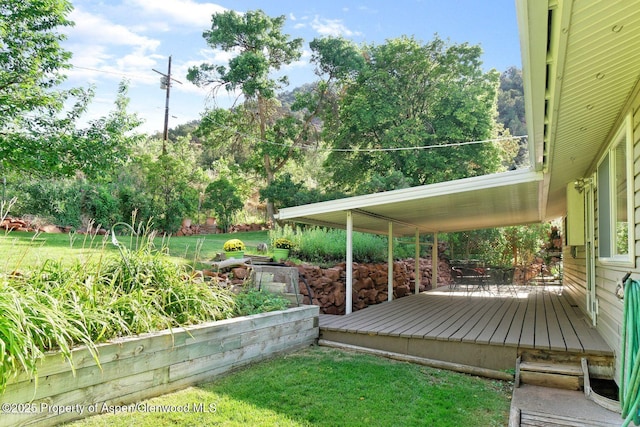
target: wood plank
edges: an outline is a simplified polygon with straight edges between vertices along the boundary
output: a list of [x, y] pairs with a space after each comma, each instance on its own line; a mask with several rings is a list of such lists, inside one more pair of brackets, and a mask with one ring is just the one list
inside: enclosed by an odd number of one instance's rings
[[534, 334], [534, 344], [535, 348], [550, 349], [550, 344], [546, 314], [545, 305], [545, 300], [544, 296], [546, 292], [541, 293], [537, 292], [534, 298], [536, 310]]
[[462, 341], [466, 341], [480, 343], [488, 343], [491, 337], [502, 320], [505, 314], [513, 302], [513, 298], [500, 298], [501, 305], [489, 316], [486, 316], [480, 321], [463, 337]]
[[541, 426], [545, 427], [552, 426], [583, 427], [609, 427], [619, 426], [619, 424], [604, 423], [602, 420], [592, 420], [585, 418], [570, 417], [527, 410], [521, 410], [521, 427], [530, 426]]
[[403, 299], [398, 299], [391, 301], [368, 307], [345, 316], [345, 320], [342, 328], [349, 332], [367, 332], [374, 328], [375, 324], [387, 318], [396, 316], [406, 310], [406, 306], [420, 306], [423, 302], [423, 298], [411, 298], [414, 296], [410, 296]]
[[428, 312], [430, 306], [428, 302], [423, 299], [414, 299], [414, 301], [398, 306], [392, 311], [390, 316], [380, 316], [380, 318], [369, 324], [367, 332], [375, 333], [385, 335], [393, 333], [387, 332], [388, 331], [411, 324], [414, 318], [420, 319], [422, 317]]
[[422, 329], [426, 326], [431, 325], [435, 322], [445, 313], [456, 310], [459, 305], [457, 298], [451, 298], [439, 295], [434, 295], [430, 301], [423, 315], [420, 319], [414, 319], [414, 321], [408, 324], [396, 328], [388, 332], [401, 336], [412, 336], [417, 331]]
[[528, 307], [527, 301], [518, 299], [514, 307], [515, 310], [512, 317], [511, 322], [504, 322], [491, 338], [490, 343], [499, 342], [507, 346], [518, 346], [520, 341], [525, 318]]
[[567, 347], [559, 323], [555, 307], [552, 300], [556, 300], [559, 296], [548, 293], [543, 294], [545, 302], [545, 312], [547, 320], [547, 324], [549, 340], [549, 347], [551, 350], [566, 351]]
[[561, 300], [565, 299], [562, 295], [557, 298], [553, 298], [552, 302], [566, 347], [567, 351], [579, 352], [583, 352], [584, 349], [574, 329], [571, 321], [566, 312], [564, 307], [561, 302]]
[[480, 323], [486, 323], [495, 311], [502, 305], [502, 301], [496, 298], [492, 298], [475, 305], [477, 305], [477, 310], [472, 316], [466, 319], [464, 323], [456, 330], [449, 334], [449, 340], [456, 341], [462, 341], [464, 337], [468, 334], [470, 330], [477, 326]]
[[612, 354], [612, 350], [595, 329], [593, 328], [585, 321], [584, 316], [577, 307], [572, 307], [568, 300], [562, 298], [560, 301], [565, 310], [571, 319], [571, 322], [578, 337], [585, 351], [594, 351], [608, 354]]
[[513, 299], [503, 306], [504, 312], [498, 315], [495, 315], [487, 325], [476, 338], [476, 343], [499, 345], [504, 345], [506, 336], [509, 330], [514, 317], [518, 309], [518, 300]]
[[440, 323], [440, 320], [444, 314], [457, 310], [461, 303], [455, 298], [451, 298], [440, 296], [434, 296], [427, 308], [419, 319], [414, 319], [406, 324], [389, 330], [385, 330], [385, 333], [400, 336], [412, 336], [417, 331], [423, 330], [426, 327], [430, 329], [434, 327]]
[[432, 333], [433, 330], [450, 321], [460, 310], [464, 310], [467, 305], [466, 298], [456, 297], [452, 297], [439, 301], [444, 304], [441, 305], [439, 310], [427, 319], [421, 324], [409, 328], [400, 333], [400, 337], [409, 337], [432, 338], [436, 337]]
[[448, 318], [437, 326], [433, 328], [423, 335], [426, 338], [434, 338], [440, 340], [448, 340], [449, 335], [446, 331], [455, 329], [456, 331], [467, 317], [476, 311], [475, 304], [468, 303], [453, 312], [448, 313]]
[[380, 335], [399, 336], [401, 331], [416, 325], [421, 325], [428, 321], [428, 320], [439, 308], [439, 306], [434, 304], [421, 305], [416, 311], [415, 307], [409, 307], [405, 313], [400, 313], [399, 318], [394, 321], [396, 322], [388, 322], [379, 326], [377, 329], [377, 334]]
[[526, 371], [523, 370], [521, 365], [520, 376], [520, 382], [524, 384], [529, 384], [538, 386], [571, 390], [580, 390], [582, 386], [581, 381], [579, 377], [567, 375], [549, 373]]
[[489, 322], [500, 310], [503, 305], [505, 305], [506, 299], [502, 298], [492, 298], [489, 304], [483, 305], [483, 310], [478, 311], [475, 316], [459, 329], [455, 334], [451, 335], [451, 340], [455, 340], [471, 342], [476, 342], [475, 339]]
[[529, 362], [528, 362], [520, 362], [520, 367], [521, 371], [534, 371], [539, 372], [560, 374], [565, 375], [578, 376], [582, 376], [584, 373], [581, 365], [574, 364], [558, 363]]
[[535, 297], [529, 296], [526, 306], [527, 306], [525, 316], [523, 320], [521, 332], [519, 339], [519, 347], [531, 348], [535, 348], [535, 333], [536, 311], [536, 302]]

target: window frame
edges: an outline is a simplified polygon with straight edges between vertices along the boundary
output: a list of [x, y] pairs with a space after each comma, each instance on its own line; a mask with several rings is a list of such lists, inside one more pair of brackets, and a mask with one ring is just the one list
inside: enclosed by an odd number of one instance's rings
[[[598, 211], [597, 219], [598, 231], [598, 244], [597, 253], [598, 261], [602, 263], [631, 267], [635, 265], [634, 187], [632, 130], [630, 117], [627, 116], [598, 162], [596, 169], [597, 203]], [[623, 142], [625, 146], [625, 156], [626, 178], [627, 244], [628, 250], [627, 254], [617, 254], [617, 216], [618, 210], [616, 198], [616, 150]], [[603, 182], [605, 178], [607, 187], [602, 191]], [[603, 206], [608, 206], [607, 212], [603, 215]], [[601, 176], [603, 172], [607, 174], [606, 178]], [[605, 226], [603, 231], [603, 221], [607, 222]], [[606, 201], [601, 198], [604, 194]], [[602, 245], [604, 240], [607, 245]]]

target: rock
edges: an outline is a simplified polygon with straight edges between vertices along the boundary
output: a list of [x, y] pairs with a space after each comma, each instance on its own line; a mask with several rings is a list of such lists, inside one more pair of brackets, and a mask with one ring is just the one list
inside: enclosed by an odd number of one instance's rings
[[47, 233], [62, 233], [63, 231], [58, 227], [54, 225], [46, 225], [39, 227], [39, 231]]

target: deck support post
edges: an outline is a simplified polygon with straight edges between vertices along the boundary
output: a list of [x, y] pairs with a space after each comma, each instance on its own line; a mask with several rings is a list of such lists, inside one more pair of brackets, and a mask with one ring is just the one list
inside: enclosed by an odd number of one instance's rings
[[438, 270], [439, 259], [438, 258], [438, 232], [434, 232], [432, 251], [432, 264], [431, 285], [431, 289], [434, 290], [437, 288]]
[[346, 284], [345, 295], [346, 299], [345, 314], [350, 314], [352, 310], [353, 266], [353, 244], [352, 240], [353, 236], [353, 221], [352, 212], [347, 210], [346, 233]]
[[420, 264], [420, 232], [416, 227], [415, 244], [415, 257], [414, 276], [415, 294], [419, 294], [420, 290], [421, 279]]
[[388, 227], [388, 268], [387, 266], [388, 272], [388, 301], [393, 301], [393, 223], [389, 220]]

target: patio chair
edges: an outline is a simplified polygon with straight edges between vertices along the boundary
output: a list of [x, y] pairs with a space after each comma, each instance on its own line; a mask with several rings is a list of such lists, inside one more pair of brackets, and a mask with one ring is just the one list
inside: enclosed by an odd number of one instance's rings
[[514, 282], [515, 268], [511, 267], [494, 267], [489, 270], [492, 282], [496, 285], [497, 292], [500, 294], [504, 288], [509, 288], [509, 291], [514, 294], [517, 292]]
[[486, 282], [489, 276], [483, 269], [463, 266], [453, 266], [451, 270], [451, 274], [453, 281], [451, 288], [455, 290], [459, 286], [463, 285], [468, 292], [470, 285], [472, 291], [475, 289], [485, 289]]

